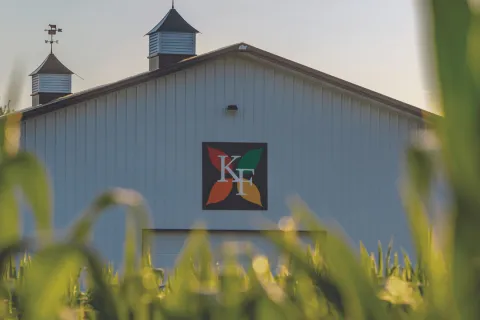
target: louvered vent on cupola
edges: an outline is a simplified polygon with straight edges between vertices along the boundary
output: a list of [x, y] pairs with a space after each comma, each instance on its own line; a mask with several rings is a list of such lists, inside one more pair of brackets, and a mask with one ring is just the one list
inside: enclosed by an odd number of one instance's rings
[[71, 94], [71, 76], [67, 74], [36, 74], [32, 76], [32, 95], [41, 92], [60, 93], [64, 93]]
[[159, 33], [154, 33], [150, 35], [149, 36], [149, 56], [153, 56], [159, 53], [159, 37], [160, 39]]
[[172, 8], [160, 22], [147, 34], [149, 37], [149, 50], [150, 70], [154, 70], [196, 55], [196, 35], [198, 31], [185, 21], [176, 10], [173, 6]]
[[71, 71], [61, 63], [53, 53], [50, 53], [44, 61], [35, 71], [30, 74], [32, 78], [32, 106], [44, 104], [61, 97], [72, 93], [72, 76], [73, 72]]

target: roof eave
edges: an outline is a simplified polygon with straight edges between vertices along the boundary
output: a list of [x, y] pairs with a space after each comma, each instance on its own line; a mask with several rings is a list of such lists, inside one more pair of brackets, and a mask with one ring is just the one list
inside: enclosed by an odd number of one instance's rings
[[63, 74], [74, 75], [75, 73], [70, 70], [67, 68], [65, 68], [69, 71], [67, 72], [55, 73], [51, 73], [35, 72], [35, 71], [32, 73], [28, 75], [31, 76], [42, 74]]
[[[143, 36], [148, 36], [154, 33], [161, 32], [179, 32], [181, 31], [171, 30], [162, 30], [160, 25], [157, 29], [157, 26], [155, 27]], [[192, 33], [197, 34], [201, 32], [197, 30], [197, 29], [190, 25], [188, 26], [190, 26], [192, 30], [186, 33]]]

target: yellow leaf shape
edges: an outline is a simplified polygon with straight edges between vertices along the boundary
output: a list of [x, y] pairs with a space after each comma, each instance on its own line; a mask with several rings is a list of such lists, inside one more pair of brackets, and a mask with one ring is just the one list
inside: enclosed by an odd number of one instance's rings
[[[256, 185], [252, 183], [248, 180], [246, 179], [242, 179], [243, 181], [243, 195], [241, 195], [244, 199], [250, 202], [258, 205], [262, 207], [263, 207], [261, 200], [261, 196], [259, 191]], [[237, 191], [241, 190], [240, 187], [240, 182], [237, 182]]]

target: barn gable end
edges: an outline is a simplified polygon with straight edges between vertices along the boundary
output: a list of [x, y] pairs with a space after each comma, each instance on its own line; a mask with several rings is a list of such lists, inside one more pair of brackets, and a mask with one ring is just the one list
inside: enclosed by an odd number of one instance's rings
[[[408, 230], [398, 194], [397, 181], [401, 174], [403, 152], [412, 133], [424, 125], [420, 118], [306, 75], [233, 52], [166, 75], [97, 96], [86, 101], [28, 118], [22, 122], [22, 146], [29, 151], [35, 152], [46, 164], [51, 176], [55, 195], [55, 223], [57, 228], [65, 228], [99, 192], [110, 187], [134, 188], [144, 196], [152, 213], [155, 228], [162, 230], [188, 230], [197, 221], [204, 221], [211, 229], [243, 231], [263, 228], [257, 223], [264, 219], [276, 222], [289, 211], [284, 202], [289, 195], [299, 194], [321, 218], [337, 220], [355, 241], [362, 240], [371, 248], [379, 240], [388, 241], [393, 233], [400, 244], [408, 247]], [[268, 144], [268, 211], [202, 211], [202, 142], [262, 142]], [[95, 235], [95, 243], [109, 259], [120, 262], [123, 240], [124, 217], [118, 214], [109, 214], [102, 217]], [[234, 115], [224, 111], [228, 105], [236, 105], [239, 109]]]

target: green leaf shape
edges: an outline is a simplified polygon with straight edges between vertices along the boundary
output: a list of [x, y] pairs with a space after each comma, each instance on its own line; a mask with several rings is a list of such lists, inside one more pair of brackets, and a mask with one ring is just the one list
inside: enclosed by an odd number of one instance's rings
[[51, 236], [52, 228], [52, 215], [50, 193], [47, 174], [40, 162], [33, 155], [24, 152], [20, 152], [12, 157], [7, 157], [0, 167], [0, 245], [19, 239], [20, 232], [19, 211], [15, 196], [15, 187], [20, 187], [32, 210], [37, 226], [37, 230], [42, 235]]
[[20, 152], [3, 163], [3, 175], [11, 185], [11, 187], [16, 186], [20, 187], [30, 206], [33, 214], [36, 220], [37, 229], [43, 236], [51, 237], [52, 233], [52, 203], [50, 185], [47, 173], [40, 161], [32, 154], [24, 152]]
[[62, 300], [65, 296], [65, 291], [72, 275], [77, 273], [82, 266], [86, 265], [90, 275], [94, 281], [102, 299], [102, 304], [98, 311], [99, 319], [122, 319], [117, 312], [118, 308], [115, 302], [113, 292], [102, 277], [102, 270], [101, 259], [90, 249], [84, 245], [76, 243], [58, 243], [47, 247], [39, 251], [35, 256], [30, 267], [26, 269], [24, 279], [28, 286], [21, 286], [20, 291], [25, 307], [25, 312], [22, 317], [24, 319], [56, 319], [65, 307]]
[[[165, 305], [169, 308], [182, 310], [182, 318], [187, 319], [194, 318], [202, 309], [205, 302], [199, 289], [207, 291], [214, 290], [216, 281], [213, 272], [213, 267], [210, 263], [212, 260], [212, 254], [205, 225], [198, 223], [193, 226], [193, 230], [190, 234], [185, 242], [182, 252], [178, 255], [175, 273], [169, 279], [167, 285], [176, 295], [170, 295], [165, 298]], [[194, 292], [199, 299], [192, 300], [189, 299]], [[214, 285], [208, 286], [208, 282], [213, 282]], [[192, 266], [197, 265], [196, 271]], [[190, 306], [187, 308], [183, 307], [186, 305]]]
[[[480, 123], [479, 119], [480, 103], [478, 55], [480, 51], [478, 2], [472, 1], [450, 1], [430, 0], [432, 33], [435, 47], [435, 55], [432, 59], [435, 63], [439, 96], [444, 117], [438, 123], [438, 129], [445, 168], [452, 191], [451, 217], [448, 224], [451, 228], [444, 233], [452, 235], [446, 251], [446, 264], [451, 266], [450, 280], [436, 275], [441, 269], [437, 263], [430, 261], [426, 268], [430, 272], [428, 289], [435, 300], [433, 304], [428, 300], [427, 305], [434, 305], [443, 318], [456, 319], [480, 319], [480, 309], [477, 301], [468, 297], [478, 290], [479, 282], [477, 262], [480, 256], [480, 248], [478, 244], [478, 235], [480, 199], [477, 194], [480, 187], [480, 148]], [[412, 204], [412, 216], [422, 214], [427, 216], [430, 212], [422, 212], [426, 206], [424, 199], [414, 199], [415, 195], [410, 195]]]
[[[1, 180], [0, 187], [0, 248], [1, 248], [20, 238], [20, 219], [19, 215], [18, 208], [15, 198], [14, 189], [10, 183], [4, 179], [0, 179]], [[3, 177], [5, 175], [0, 175]]]
[[[368, 319], [385, 319], [389, 318], [385, 310], [376, 295], [377, 287], [371, 283], [368, 276], [361, 267], [361, 262], [353, 252], [344, 235], [340, 229], [328, 228], [328, 237], [325, 238], [326, 226], [317, 220], [313, 212], [298, 197], [294, 197], [289, 201], [293, 219], [303, 226], [308, 226], [311, 239], [315, 240], [322, 249], [318, 252], [328, 271], [328, 280], [333, 286], [338, 294], [327, 299], [336, 306], [341, 313], [343, 318]], [[316, 279], [319, 277], [315, 273], [309, 272], [311, 278]], [[284, 248], [287, 250], [293, 246], [284, 242]]]
[[[118, 206], [126, 207], [126, 211], [127, 215], [125, 259], [127, 272], [132, 272], [134, 269], [134, 255], [135, 247], [138, 243], [139, 237], [138, 230], [142, 230], [150, 226], [150, 216], [145, 204], [144, 198], [137, 192], [133, 190], [120, 188], [116, 188], [106, 191], [98, 196], [71, 228], [71, 231], [68, 237], [69, 241], [76, 242], [85, 242], [90, 237], [95, 223], [101, 214], [105, 213], [107, 209]], [[142, 245], [144, 249], [150, 247], [150, 240], [151, 236], [149, 233], [145, 233], [142, 238]], [[147, 256], [142, 256], [142, 264], [147, 264], [146, 260]], [[133, 223], [136, 226], [133, 228]]]
[[255, 170], [260, 160], [263, 151], [263, 147], [258, 149], [254, 149], [247, 152], [240, 160], [238, 164], [237, 169], [250, 169]]

